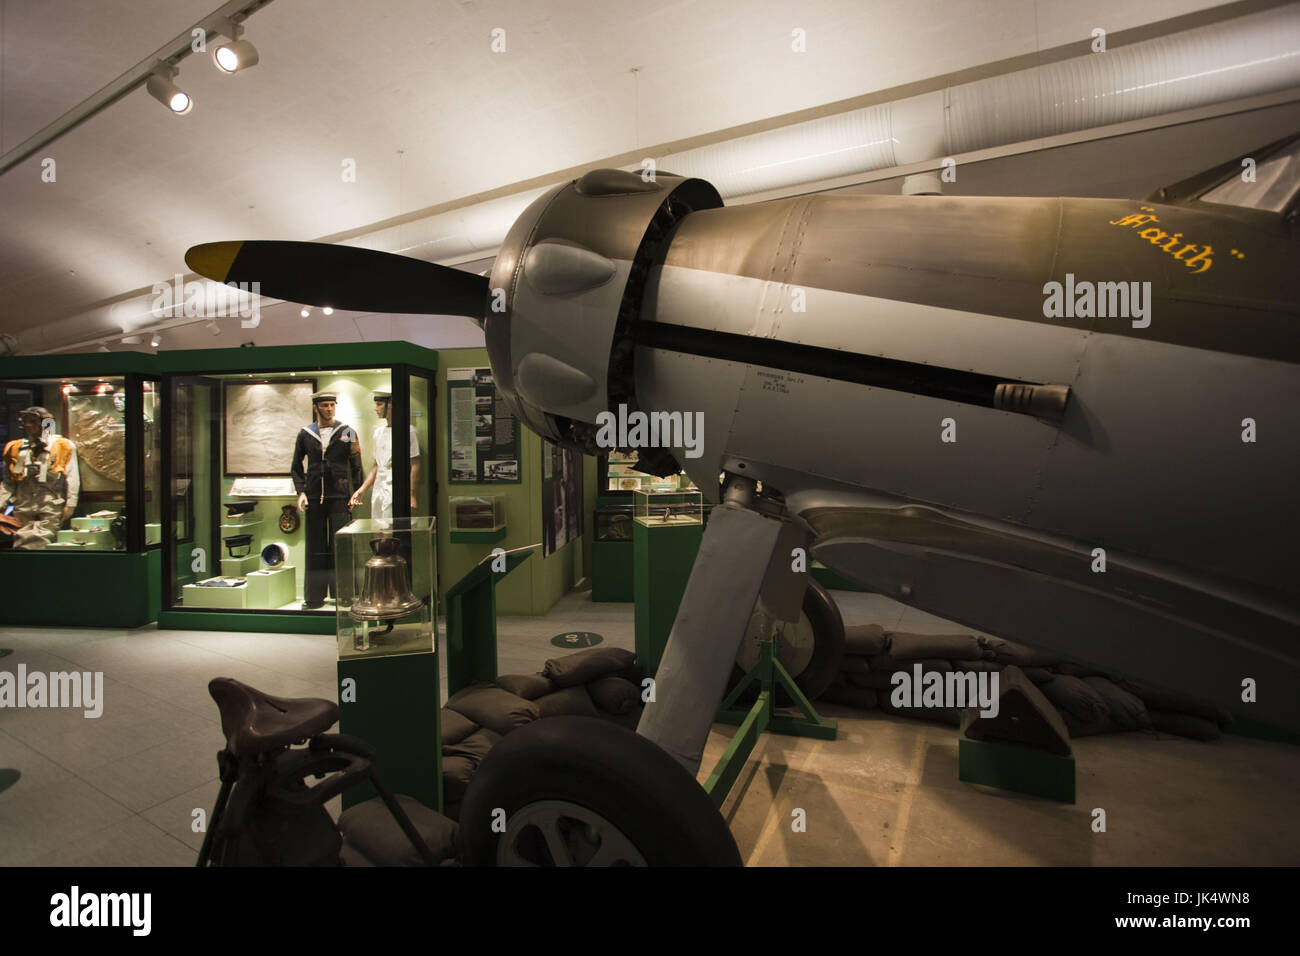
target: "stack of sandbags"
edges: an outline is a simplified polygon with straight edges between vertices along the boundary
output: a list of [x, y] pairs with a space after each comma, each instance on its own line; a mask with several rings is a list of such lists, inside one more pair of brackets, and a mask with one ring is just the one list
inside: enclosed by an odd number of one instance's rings
[[896, 686], [892, 675], [903, 670], [915, 681], [915, 666], [920, 663], [922, 681], [930, 672], [1000, 672], [1006, 666], [1017, 666], [1051, 701], [1073, 736], [1134, 730], [1154, 729], [1202, 740], [1214, 739], [1231, 718], [1226, 713], [1195, 701], [1151, 689], [1061, 658], [1058, 654], [994, 637], [966, 634], [920, 634], [885, 630], [878, 624], [845, 626], [846, 650], [839, 679], [818, 699], [865, 709], [879, 708], [894, 714], [955, 724], [959, 721], [954, 709], [894, 705], [890, 698]]
[[441, 712], [444, 799], [446, 815], [458, 820], [460, 805], [471, 778], [485, 755], [497, 741], [518, 727], [540, 718], [570, 715], [601, 717], [635, 727], [641, 712], [640, 672], [633, 651], [617, 648], [593, 648], [547, 661], [540, 674], [500, 676], [494, 684], [476, 684], [462, 689], [450, 697]]

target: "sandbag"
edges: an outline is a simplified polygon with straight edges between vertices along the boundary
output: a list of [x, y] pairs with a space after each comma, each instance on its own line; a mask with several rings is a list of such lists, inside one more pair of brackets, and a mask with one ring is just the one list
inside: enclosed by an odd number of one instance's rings
[[880, 700], [876, 690], [854, 686], [837, 680], [817, 700], [863, 709], [876, 709]]
[[1218, 724], [1221, 728], [1231, 723], [1232, 718], [1227, 712], [1203, 701], [1156, 689], [1125, 679], [1117, 681], [1120, 687], [1141, 699], [1150, 712], [1159, 711], [1170, 713], [1185, 713]]
[[476, 685], [462, 689], [449, 699], [446, 706], [480, 725], [502, 735], [539, 717], [538, 708], [534, 703], [495, 686], [485, 685]]
[[534, 701], [540, 697], [553, 692], [559, 688], [551, 680], [540, 674], [529, 675], [508, 675], [498, 677], [496, 681], [497, 686], [526, 700]]
[[[463, 798], [471, 778], [477, 766], [476, 762], [470, 758], [461, 756], [454, 757], [444, 757], [442, 761], [443, 777], [444, 805], [459, 804]], [[448, 809], [447, 815], [455, 817]]]
[[1190, 714], [1151, 710], [1147, 712], [1152, 726], [1155, 730], [1200, 741], [1216, 740], [1221, 734], [1219, 727], [1215, 722]]
[[859, 656], [845, 655], [841, 662], [840, 673], [846, 675], [852, 674], [863, 675], [871, 673], [870, 665], [865, 657]]
[[1077, 737], [1107, 732], [1113, 728], [1107, 704], [1097, 691], [1082, 679], [1065, 675], [1059, 675], [1039, 687], [1063, 717], [1072, 736]]
[[609, 714], [622, 715], [629, 713], [641, 704], [641, 693], [636, 685], [620, 677], [611, 675], [594, 681], [587, 685], [586, 689], [597, 708]]
[[1106, 673], [1094, 667], [1070, 661], [1062, 661], [1052, 668], [1056, 673], [1085, 679], [1089, 677], [1107, 677]]
[[[369, 865], [420, 866], [425, 864], [381, 798], [376, 797], [351, 808], [340, 815], [338, 824], [346, 845], [361, 853]], [[397, 794], [396, 799], [419, 835], [430, 848], [437, 863], [456, 855], [457, 823], [404, 794]], [[345, 856], [348, 865], [358, 865], [359, 861]]]
[[598, 713], [586, 688], [582, 686], [575, 686], [556, 691], [539, 698], [535, 701], [540, 717], [575, 716], [598, 717]]
[[979, 640], [983, 653], [978, 656], [992, 659], [1004, 664], [1013, 664], [1022, 668], [1029, 667], [1049, 667], [1061, 662], [1061, 656], [1055, 652], [1045, 651], [995, 637], [981, 636]]
[[853, 625], [844, 627], [845, 637], [845, 655], [867, 657], [883, 653], [887, 650], [888, 642], [885, 632], [879, 624]]
[[1090, 686], [1101, 696], [1106, 703], [1113, 729], [1117, 731], [1129, 731], [1147, 729], [1152, 725], [1146, 707], [1141, 700], [1106, 678], [1097, 676], [1082, 678]]
[[892, 686], [892, 676], [891, 672], [869, 670], [865, 674], [853, 673], [842, 673], [843, 682], [856, 687], [878, 690], [889, 690]]
[[463, 757], [471, 760], [476, 768], [492, 746], [501, 739], [501, 735], [485, 728], [477, 731], [455, 745], [444, 746], [442, 750], [444, 758], [453, 757]]
[[441, 710], [440, 717], [441, 744], [445, 747], [449, 745], [457, 744], [478, 730], [478, 725], [461, 714], [444, 706]]
[[953, 662], [953, 666], [955, 671], [982, 672], [1000, 672], [1006, 666], [995, 661], [991, 660], [977, 659], [979, 660], [958, 660]]
[[931, 659], [982, 659], [989, 656], [982, 647], [977, 637], [970, 634], [921, 634], [894, 631], [888, 633], [888, 653], [896, 661], [911, 661]]
[[605, 647], [587, 649], [564, 657], [546, 660], [542, 673], [562, 689], [588, 683], [600, 677], [625, 670], [635, 663], [635, 652], [621, 648]]

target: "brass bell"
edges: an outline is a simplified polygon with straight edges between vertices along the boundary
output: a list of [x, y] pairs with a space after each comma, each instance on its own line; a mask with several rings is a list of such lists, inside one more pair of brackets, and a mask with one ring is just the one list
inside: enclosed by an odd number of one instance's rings
[[349, 609], [349, 616], [356, 621], [392, 621], [412, 614], [424, 604], [424, 600], [413, 594], [409, 586], [406, 561], [398, 552], [398, 540], [393, 537], [378, 537], [371, 540], [370, 545], [373, 555], [366, 563], [362, 595]]

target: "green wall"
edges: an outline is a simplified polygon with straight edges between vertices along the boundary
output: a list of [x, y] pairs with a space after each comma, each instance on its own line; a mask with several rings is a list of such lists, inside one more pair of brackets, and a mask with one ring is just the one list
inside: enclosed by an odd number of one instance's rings
[[[437, 425], [438, 509], [438, 562], [440, 594], [459, 580], [496, 546], [508, 550], [542, 542], [541, 487], [541, 438], [520, 423], [520, 484], [451, 484], [448, 479], [447, 409], [447, 368], [488, 367], [487, 349], [453, 349], [440, 351], [438, 361], [438, 388], [435, 417]], [[589, 559], [594, 502], [594, 459], [587, 459], [584, 468], [584, 536], [544, 559], [539, 551], [497, 587], [498, 614], [535, 615], [544, 614], [585, 575]], [[507, 534], [504, 540], [480, 545], [454, 544], [450, 541], [451, 519], [450, 497], [496, 495], [504, 499]]]

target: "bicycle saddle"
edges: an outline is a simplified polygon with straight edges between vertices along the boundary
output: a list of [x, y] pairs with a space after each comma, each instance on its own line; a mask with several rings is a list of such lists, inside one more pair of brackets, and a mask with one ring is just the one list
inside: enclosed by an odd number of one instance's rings
[[339, 719], [339, 708], [335, 702], [317, 698], [284, 699], [265, 694], [232, 678], [218, 677], [209, 682], [208, 691], [218, 706], [228, 750], [237, 756], [246, 756], [277, 750], [325, 731]]

